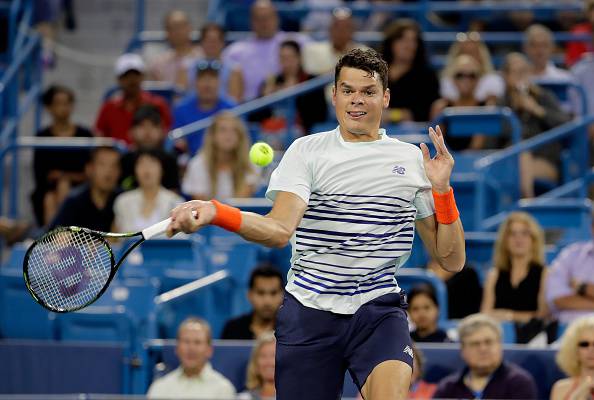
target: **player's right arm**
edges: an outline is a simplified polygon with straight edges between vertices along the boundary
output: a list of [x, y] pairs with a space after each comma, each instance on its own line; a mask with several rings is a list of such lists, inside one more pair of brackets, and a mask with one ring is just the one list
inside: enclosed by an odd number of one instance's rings
[[[295, 194], [289, 192], [279, 191], [276, 196], [272, 209], [269, 214], [264, 216], [249, 212], [241, 211], [241, 223], [237, 233], [246, 240], [270, 247], [284, 247], [294, 233], [302, 218], [307, 206], [304, 200]], [[192, 233], [213, 222], [218, 210], [211, 201], [194, 200], [182, 204], [174, 209], [171, 214], [172, 221], [167, 231], [169, 237], [179, 232]], [[195, 211], [196, 217], [192, 216]]]

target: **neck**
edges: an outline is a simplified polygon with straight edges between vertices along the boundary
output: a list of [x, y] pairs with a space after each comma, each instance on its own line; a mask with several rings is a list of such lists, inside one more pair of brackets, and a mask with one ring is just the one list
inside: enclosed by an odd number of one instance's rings
[[533, 65], [532, 70], [534, 75], [539, 75], [545, 72], [547, 65], [546, 63], [542, 64], [538, 64]]
[[144, 198], [151, 199], [152, 199], [156, 198], [159, 192], [160, 187], [158, 186], [146, 186], [141, 188]]
[[192, 368], [188, 368], [182, 367], [183, 369], [183, 373], [185, 376], [192, 377], [200, 375], [200, 374], [204, 368], [205, 364]]
[[582, 367], [580, 375], [580, 378], [589, 378], [587, 377], [594, 379], [594, 368], [592, 368]]
[[334, 50], [341, 54], [345, 52], [349, 49], [350, 45], [349, 47], [350, 42], [346, 42], [348, 43], [341, 44], [333, 43], [333, 46]]
[[103, 209], [106, 205], [108, 199], [111, 192], [101, 190], [95, 187], [91, 187], [90, 191], [91, 199], [95, 205], [98, 209]]
[[72, 124], [69, 118], [61, 118], [59, 119], [54, 119], [52, 124], [52, 128], [57, 129], [55, 130], [63, 131], [68, 129], [72, 127]]
[[512, 256], [511, 261], [511, 265], [512, 263], [513, 267], [517, 269], [517, 268], [528, 269], [530, 262], [530, 256], [526, 255], [523, 255], [519, 256]]
[[214, 99], [199, 99], [198, 103], [201, 110], [209, 110], [214, 108], [216, 104], [216, 100]]
[[379, 131], [379, 127], [368, 132], [363, 134], [358, 134], [347, 131], [344, 127], [340, 127], [340, 133], [343, 139], [347, 142], [368, 142], [375, 141], [380, 139]]
[[469, 379], [473, 381], [473, 383], [478, 384], [482, 383], [483, 380], [485, 386], [487, 382], [487, 380], [494, 371], [494, 369], [485, 370], [481, 370], [471, 369], [468, 374]]
[[191, 42], [186, 42], [184, 43], [179, 45], [175, 47], [174, 51], [177, 57], [182, 57], [188, 54], [192, 51], [192, 46]]
[[217, 154], [217, 164], [222, 165], [226, 165], [230, 164], [233, 160], [233, 156], [232, 153], [223, 151], [218, 149]]
[[433, 333], [437, 330], [437, 326], [435, 325], [433, 325], [428, 327], [422, 328], [417, 327], [416, 329], [417, 333], [420, 337], [425, 337]]
[[262, 397], [272, 397], [276, 395], [276, 391], [274, 381], [264, 381], [261, 389], [261, 393], [260, 393]]
[[476, 103], [476, 101], [472, 93], [471, 94], [465, 95], [463, 95], [461, 94], [457, 102], [458, 105], [463, 106], [468, 106], [475, 105]]

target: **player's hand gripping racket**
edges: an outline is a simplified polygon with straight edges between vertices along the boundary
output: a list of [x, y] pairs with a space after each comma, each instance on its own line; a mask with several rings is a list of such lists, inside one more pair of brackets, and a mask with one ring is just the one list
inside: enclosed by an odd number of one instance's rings
[[[123, 261], [134, 249], [146, 240], [165, 232], [171, 221], [170, 217], [139, 232], [131, 233], [106, 233], [78, 227], [61, 227], [50, 231], [34, 242], [28, 250], [24, 258], [23, 271], [26, 286], [33, 297], [40, 305], [52, 311], [63, 313], [81, 309], [93, 303], [105, 292]], [[125, 252], [116, 264], [113, 252], [106, 238], [128, 238], [139, 237]]]

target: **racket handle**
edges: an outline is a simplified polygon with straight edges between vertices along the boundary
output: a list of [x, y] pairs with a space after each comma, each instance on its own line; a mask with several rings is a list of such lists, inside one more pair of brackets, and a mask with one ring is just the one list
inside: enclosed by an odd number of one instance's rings
[[[151, 239], [151, 238], [165, 233], [167, 229], [171, 222], [171, 218], [167, 218], [167, 219], [157, 223], [143, 230], [142, 234], [145, 240]], [[193, 217], [197, 217], [197, 213], [194, 209], [192, 212]]]

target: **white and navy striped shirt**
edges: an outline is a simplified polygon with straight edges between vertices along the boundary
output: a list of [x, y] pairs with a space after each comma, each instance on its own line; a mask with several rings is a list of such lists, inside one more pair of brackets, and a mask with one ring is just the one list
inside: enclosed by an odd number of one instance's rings
[[273, 201], [279, 191], [295, 193], [307, 203], [307, 209], [291, 241], [292, 249], [291, 269], [288, 276], [287, 290], [305, 306], [342, 314], [353, 314], [363, 304], [382, 295], [400, 291], [395, 278], [397, 269], [408, 259], [413, 241], [415, 219], [426, 218], [434, 213], [431, 186], [425, 174], [421, 152], [418, 147], [387, 136], [384, 130], [380, 129], [380, 139], [372, 142], [345, 142], [338, 129], [332, 131], [319, 133], [297, 139], [285, 153], [279, 165], [272, 174], [266, 196]]

